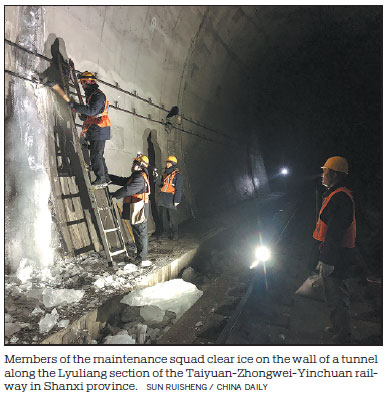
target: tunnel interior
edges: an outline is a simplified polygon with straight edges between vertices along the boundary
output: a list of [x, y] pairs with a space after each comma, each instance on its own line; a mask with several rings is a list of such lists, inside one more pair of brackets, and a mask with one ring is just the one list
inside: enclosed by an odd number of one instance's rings
[[[238, 206], [242, 203], [280, 191], [302, 200], [313, 201], [315, 189], [320, 189], [320, 168], [328, 157], [339, 155], [347, 158], [349, 165], [348, 183], [355, 195], [358, 227], [357, 243], [373, 273], [381, 273], [382, 231], [382, 6], [156, 6], [5, 6], [5, 190], [6, 272], [12, 275], [22, 270], [32, 273], [39, 269], [38, 279], [50, 278], [49, 265], [59, 259], [102, 250], [101, 243], [72, 141], [71, 115], [62, 99], [39, 82], [42, 74], [56, 77], [71, 96], [77, 96], [62, 68], [71, 58], [77, 71], [87, 70], [97, 74], [100, 87], [110, 102], [111, 138], [106, 144], [105, 157], [110, 173], [128, 178], [132, 161], [138, 152], [149, 155], [150, 167], [163, 170], [168, 155], [175, 155], [184, 180], [183, 200], [178, 210], [178, 222], [182, 224], [204, 219]], [[160, 222], [157, 211], [158, 191], [151, 177], [152, 191], [149, 233], [157, 231]], [[279, 175], [279, 169], [285, 166], [289, 171], [288, 176]], [[76, 119], [78, 134], [81, 128], [81, 121]]]

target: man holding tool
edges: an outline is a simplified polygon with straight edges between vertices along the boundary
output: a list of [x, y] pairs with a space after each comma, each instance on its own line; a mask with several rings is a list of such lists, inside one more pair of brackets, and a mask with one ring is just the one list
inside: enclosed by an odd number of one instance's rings
[[86, 98], [86, 105], [79, 104], [72, 100], [68, 102], [69, 105], [74, 112], [80, 113], [80, 117], [83, 123], [81, 136], [89, 143], [91, 167], [97, 179], [91, 184], [94, 186], [104, 186], [111, 183], [104, 157], [105, 142], [110, 139], [110, 128], [111, 124], [108, 114], [109, 103], [104, 93], [99, 88], [96, 77], [93, 73], [86, 71], [77, 76], [84, 90]]

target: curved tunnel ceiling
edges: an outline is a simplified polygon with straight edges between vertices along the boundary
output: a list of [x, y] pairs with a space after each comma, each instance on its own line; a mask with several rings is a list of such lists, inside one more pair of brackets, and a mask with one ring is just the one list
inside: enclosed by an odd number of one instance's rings
[[[127, 176], [130, 161], [139, 149], [147, 154], [150, 135], [155, 154], [155, 163], [160, 167], [168, 153], [176, 154], [186, 179], [185, 198], [181, 212], [186, 220], [198, 207], [203, 213], [258, 194], [269, 177], [279, 166], [286, 164], [301, 177], [319, 172], [319, 167], [327, 157], [339, 154], [348, 158], [353, 175], [361, 175], [365, 182], [374, 175], [373, 184], [379, 183], [382, 158], [382, 6], [45, 6], [44, 11], [44, 48], [37, 49], [51, 58], [51, 46], [58, 38], [63, 56], [74, 60], [77, 69], [95, 71], [102, 80], [131, 92], [136, 91], [140, 97], [124, 94], [110, 86], [101, 85], [111, 104], [118, 104], [110, 110], [112, 122], [112, 140], [106, 145], [106, 160], [111, 173]], [[20, 16], [20, 9], [16, 7], [6, 7], [6, 37], [15, 42], [25, 22]], [[184, 131], [165, 132], [162, 123], [169, 109], [177, 104], [185, 118], [182, 124]], [[164, 105], [165, 111], [145, 101], [149, 97], [156, 106]], [[209, 128], [198, 127], [198, 122]]]

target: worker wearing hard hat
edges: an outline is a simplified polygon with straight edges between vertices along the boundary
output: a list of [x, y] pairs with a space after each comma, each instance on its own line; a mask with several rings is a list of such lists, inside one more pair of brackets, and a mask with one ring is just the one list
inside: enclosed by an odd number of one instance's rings
[[356, 236], [356, 225], [354, 200], [351, 192], [345, 185], [345, 178], [348, 173], [348, 165], [347, 160], [339, 156], [335, 156], [328, 159], [323, 166], [322, 183], [327, 189], [323, 196], [323, 200], [315, 230], [312, 237], [320, 242], [319, 251], [319, 260], [317, 268], [322, 278], [326, 303], [331, 310], [330, 318], [332, 326], [326, 327], [325, 331], [331, 333], [334, 342], [343, 344], [351, 342], [351, 336], [349, 310], [349, 296], [347, 287], [344, 280], [350, 276]]
[[83, 137], [85, 141], [89, 141], [91, 167], [97, 179], [91, 183], [95, 186], [106, 185], [111, 182], [109, 177], [107, 168], [104, 157], [105, 142], [110, 139], [110, 120], [108, 114], [109, 103], [104, 93], [99, 88], [96, 77], [93, 73], [86, 71], [77, 76], [84, 90], [86, 98], [86, 105], [80, 105], [72, 100], [68, 103], [74, 112], [80, 113], [80, 117], [83, 122], [81, 137]]
[[158, 233], [162, 234], [165, 230], [167, 232], [170, 239], [174, 240], [178, 240], [178, 233], [177, 210], [178, 205], [181, 204], [183, 188], [183, 178], [177, 166], [178, 162], [176, 156], [170, 155], [166, 161], [166, 166], [161, 180], [159, 202], [159, 215], [161, 222], [161, 229]]
[[148, 172], [149, 159], [146, 155], [138, 154], [134, 160], [131, 169], [132, 173], [130, 177], [120, 177], [113, 175], [109, 175], [113, 184], [124, 186], [114, 193], [110, 193], [111, 197], [118, 199], [123, 198], [122, 218], [130, 220], [135, 242], [137, 252], [134, 263], [143, 266], [148, 266], [152, 263], [147, 260], [148, 250], [148, 240], [147, 223], [149, 212], [149, 204], [150, 186]]

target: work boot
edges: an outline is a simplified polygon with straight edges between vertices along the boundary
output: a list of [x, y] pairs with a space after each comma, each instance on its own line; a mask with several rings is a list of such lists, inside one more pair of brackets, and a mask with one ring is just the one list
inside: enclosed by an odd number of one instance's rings
[[171, 236], [171, 240], [176, 241], [178, 241], [178, 234], [176, 233], [172, 233]]
[[98, 187], [103, 186], [107, 186], [108, 183], [107, 182], [105, 178], [97, 178], [96, 180], [91, 183], [91, 185], [95, 187], [98, 186]]
[[111, 184], [112, 182], [112, 181], [108, 175], [104, 178], [106, 179], [106, 184]]

